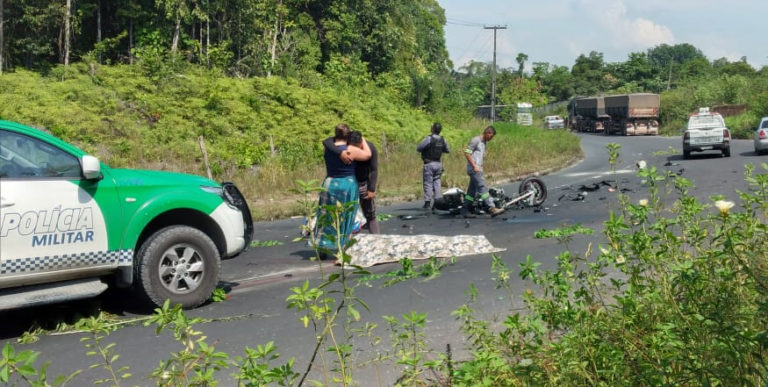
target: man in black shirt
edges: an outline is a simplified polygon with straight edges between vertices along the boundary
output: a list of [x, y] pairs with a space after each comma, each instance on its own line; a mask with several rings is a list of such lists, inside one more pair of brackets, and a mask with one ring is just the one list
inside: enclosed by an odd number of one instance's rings
[[[379, 234], [379, 226], [376, 218], [375, 207], [375, 200], [378, 175], [378, 153], [376, 148], [371, 142], [366, 140], [371, 152], [371, 157], [368, 161], [360, 162], [356, 162], [355, 171], [360, 193], [360, 206], [367, 221], [366, 226], [371, 234]], [[346, 155], [344, 151], [339, 152], [333, 145], [333, 139], [331, 138], [331, 143], [327, 138], [323, 143], [324, 147], [333, 152], [338, 154], [345, 163], [351, 162], [351, 158], [345, 157]], [[361, 145], [363, 140], [362, 134], [358, 131], [352, 131], [347, 141], [349, 145]]]

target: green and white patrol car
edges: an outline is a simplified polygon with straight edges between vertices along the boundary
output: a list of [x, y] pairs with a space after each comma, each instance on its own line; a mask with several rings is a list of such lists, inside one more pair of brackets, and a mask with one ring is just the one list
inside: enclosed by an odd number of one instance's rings
[[110, 168], [96, 158], [57, 138], [38, 130], [12, 122], [0, 121], [0, 310], [94, 296], [104, 291], [109, 284], [121, 287], [133, 287], [141, 297], [159, 306], [167, 300], [189, 308], [200, 305], [208, 299], [218, 283], [221, 257], [234, 257], [248, 247], [253, 233], [253, 224], [248, 206], [238, 189], [231, 183], [219, 184], [203, 177], [167, 172]]

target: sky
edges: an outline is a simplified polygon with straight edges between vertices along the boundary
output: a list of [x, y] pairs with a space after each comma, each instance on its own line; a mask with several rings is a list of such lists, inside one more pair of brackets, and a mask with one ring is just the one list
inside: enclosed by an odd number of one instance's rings
[[447, 23], [445, 27], [446, 45], [456, 70], [471, 60], [489, 62], [493, 60], [493, 31], [483, 27], [504, 26], [508, 28], [497, 30], [496, 45], [497, 67], [517, 69], [516, 57], [520, 52], [529, 56], [525, 69], [529, 71], [533, 62], [545, 62], [570, 68], [580, 54], [588, 55], [592, 51], [603, 53], [604, 62], [625, 62], [631, 52], [642, 52], [661, 44], [676, 44], [689, 43], [701, 50], [710, 61], [724, 57], [731, 61], [737, 61], [746, 56], [747, 62], [757, 69], [768, 64], [768, 0], [505, 0], [437, 0], [445, 12]]

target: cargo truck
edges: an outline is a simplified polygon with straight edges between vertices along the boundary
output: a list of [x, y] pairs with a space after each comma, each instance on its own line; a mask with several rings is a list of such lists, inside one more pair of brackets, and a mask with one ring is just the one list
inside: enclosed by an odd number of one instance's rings
[[609, 121], [610, 117], [605, 112], [604, 97], [585, 97], [573, 99], [569, 104], [570, 125], [571, 129], [581, 132], [601, 132], [604, 130], [605, 122]]
[[660, 97], [658, 94], [646, 93], [636, 93], [634, 94], [629, 94], [606, 96], [604, 98], [605, 113], [610, 116], [610, 121], [606, 123], [605, 134], [610, 134], [617, 133], [621, 135], [658, 135], [659, 127], [658, 121], [660, 102]]

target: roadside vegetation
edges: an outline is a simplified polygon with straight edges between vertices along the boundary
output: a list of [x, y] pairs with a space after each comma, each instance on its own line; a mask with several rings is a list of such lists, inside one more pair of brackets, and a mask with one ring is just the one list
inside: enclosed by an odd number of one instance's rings
[[719, 76], [704, 76], [686, 81], [673, 90], [661, 92], [661, 106], [662, 134], [673, 136], [680, 136], [687, 123], [687, 118], [690, 113], [697, 111], [699, 107], [712, 107], [718, 105], [745, 105], [745, 112], [736, 115], [725, 117], [726, 125], [730, 128], [733, 138], [752, 138], [753, 128], [757, 126], [761, 117], [768, 115], [768, 75], [765, 70], [758, 74], [754, 74], [745, 69], [745, 73], [726, 74]]
[[[333, 133], [336, 123], [346, 121], [377, 145], [380, 155], [380, 200], [415, 200], [421, 193], [422, 162], [415, 145], [428, 134], [433, 118], [392, 97], [372, 84], [343, 91], [341, 85], [308, 89], [281, 78], [236, 79], [198, 66], [187, 66], [173, 78], [162, 81], [154, 80], [135, 66], [96, 66], [93, 71], [83, 64], [58, 67], [47, 75], [21, 70], [0, 77], [0, 117], [45, 129], [83, 148], [111, 166], [168, 170], [206, 175], [198, 137], [204, 138], [213, 177], [220, 181], [234, 181], [244, 192], [256, 219], [269, 219], [299, 214], [296, 196], [286, 195], [295, 180], [321, 179], [325, 175], [320, 141]], [[544, 132], [535, 128], [498, 123], [499, 135], [490, 143], [491, 150], [486, 169], [489, 176], [497, 181], [564, 166], [581, 156], [577, 137], [561, 132]], [[468, 118], [457, 124], [446, 124], [443, 133], [453, 150], [445, 159], [446, 186], [466, 184], [465, 160], [461, 149], [490, 122]]]
[[[589, 243], [586, 251], [573, 251], [569, 246], [574, 237], [591, 238], [592, 230], [577, 224], [535, 233], [537, 238], [555, 238], [563, 247], [555, 269], [543, 271], [531, 256], [512, 269], [501, 256], [493, 255], [490, 271], [503, 298], [510, 300], [509, 310], [490, 317], [472, 309], [480, 295], [472, 284], [468, 284], [467, 301], [453, 312], [466, 339], [469, 358], [455, 359], [449, 346], [444, 353], [428, 347], [429, 315], [416, 311], [399, 316], [382, 316], [384, 327], [363, 317], [376, 312], [354, 293], [358, 285], [372, 286], [381, 278], [383, 287], [406, 280], [435, 278], [445, 264], [432, 259], [416, 270], [408, 259], [401, 261], [401, 269], [378, 277], [352, 264], [345, 252], [353, 240], [334, 253], [317, 248], [315, 252], [334, 255], [341, 269], [326, 273], [320, 265], [321, 282], [315, 286], [306, 281], [286, 294], [286, 307], [297, 312], [300, 323], [317, 337], [305, 365], [279, 356], [279, 343], [271, 342], [245, 347], [242, 355], [219, 351], [199, 327], [205, 321], [189, 317], [177, 306], [165, 305], [143, 322], [160, 333], [168, 331], [180, 346], [153, 370], [133, 370], [121, 363], [119, 347], [107, 341], [115, 326], [94, 317], [80, 324], [86, 353], [95, 359], [89, 370], [79, 370], [53, 379], [37, 361], [38, 353], [5, 345], [0, 358], [0, 382], [44, 386], [60, 385], [100, 370], [99, 384], [122, 385], [134, 374], [146, 375], [162, 386], [214, 385], [228, 377], [242, 386], [356, 385], [362, 381], [355, 374], [360, 367], [399, 369], [398, 386], [644, 385], [726, 385], [763, 386], [768, 379], [768, 303], [764, 295], [768, 292], [768, 236], [762, 220], [768, 215], [768, 165], [763, 164], [759, 172], [747, 165], [745, 175], [751, 191], [740, 193], [740, 203], [729, 202], [717, 195], [702, 203], [688, 192], [694, 183], [676, 174], [663, 175], [653, 165], [640, 170], [637, 176], [646, 182], [646, 198], [634, 203], [617, 188], [618, 202], [606, 221], [602, 239]], [[314, 210], [315, 182], [298, 182], [307, 215]], [[327, 206], [332, 226], [339, 229], [344, 206]], [[510, 286], [516, 277], [531, 284], [529, 289], [517, 295]], [[618, 144], [609, 145], [611, 167], [615, 168], [620, 159]], [[516, 311], [516, 301], [525, 304], [525, 312]], [[369, 354], [365, 359], [352, 355], [358, 350]], [[383, 385], [382, 379], [365, 383]]]

